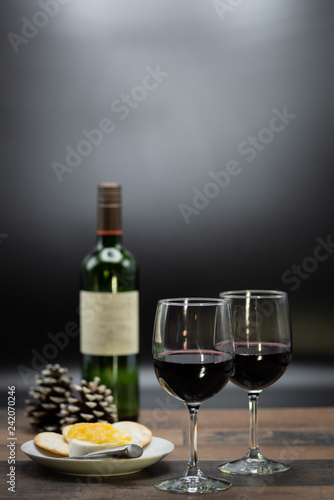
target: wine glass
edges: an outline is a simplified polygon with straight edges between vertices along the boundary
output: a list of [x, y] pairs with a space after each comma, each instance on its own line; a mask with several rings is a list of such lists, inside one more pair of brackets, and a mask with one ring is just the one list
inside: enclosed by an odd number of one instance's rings
[[234, 368], [231, 377], [233, 383], [247, 391], [249, 402], [250, 432], [249, 437], [249, 450], [243, 458], [222, 464], [218, 467], [221, 472], [243, 475], [262, 475], [279, 473], [289, 469], [289, 465], [265, 458], [260, 452], [257, 439], [257, 415], [258, 399], [261, 391], [276, 382], [284, 373], [291, 359], [292, 344], [290, 316], [287, 293], [279, 291], [246, 290], [225, 292], [221, 293], [220, 297], [229, 301], [234, 334], [235, 354]]
[[162, 299], [157, 304], [153, 335], [153, 356], [155, 373], [161, 385], [170, 395], [184, 402], [188, 410], [189, 420], [189, 458], [187, 466], [183, 476], [161, 481], [154, 486], [161, 490], [183, 493], [209, 493], [224, 490], [230, 487], [231, 483], [222, 479], [205, 477], [198, 465], [197, 448], [197, 420], [199, 408], [203, 402], [218, 393], [227, 383], [233, 367], [234, 346], [232, 328], [228, 303], [222, 299], [195, 298]]

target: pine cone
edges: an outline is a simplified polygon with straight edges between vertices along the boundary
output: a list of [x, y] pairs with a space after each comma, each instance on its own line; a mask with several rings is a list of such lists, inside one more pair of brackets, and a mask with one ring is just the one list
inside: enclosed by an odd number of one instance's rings
[[44, 431], [48, 431], [59, 432], [61, 428], [60, 419], [61, 404], [66, 403], [66, 393], [70, 390], [71, 384], [71, 378], [63, 375], [69, 371], [59, 364], [48, 364], [42, 372], [40, 376], [36, 376], [37, 387], [29, 389], [29, 394], [34, 399], [26, 400], [26, 414], [32, 426], [36, 428], [39, 432]]
[[[84, 380], [80, 381], [82, 385], [72, 385], [72, 391], [66, 394], [67, 402], [61, 403], [61, 427], [79, 422], [99, 422], [106, 421], [112, 423], [117, 421], [117, 409], [115, 404], [113, 404], [113, 397], [110, 390], [104, 385], [99, 385], [100, 381], [100, 377], [95, 377], [93, 381], [88, 382]], [[78, 392], [75, 395], [74, 391]]]

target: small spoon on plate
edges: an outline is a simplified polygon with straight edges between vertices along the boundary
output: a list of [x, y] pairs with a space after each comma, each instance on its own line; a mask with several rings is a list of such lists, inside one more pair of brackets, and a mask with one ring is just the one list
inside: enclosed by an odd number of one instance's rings
[[80, 456], [75, 456], [63, 457], [69, 459], [95, 459], [118, 458], [136, 458], [140, 457], [143, 453], [143, 448], [136, 444], [127, 444], [129, 445], [124, 445], [112, 448], [103, 449]]

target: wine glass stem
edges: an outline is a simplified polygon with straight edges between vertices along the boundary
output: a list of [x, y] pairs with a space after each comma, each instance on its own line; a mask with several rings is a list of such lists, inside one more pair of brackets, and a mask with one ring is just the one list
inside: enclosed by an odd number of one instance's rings
[[258, 439], [257, 432], [258, 434], [258, 403], [259, 393], [248, 393], [249, 405], [249, 416], [250, 420], [249, 435], [249, 441], [251, 458], [253, 457], [255, 458], [259, 452]]
[[197, 443], [197, 423], [199, 406], [186, 405], [188, 410], [189, 420], [189, 449], [188, 470], [188, 474], [192, 470], [194, 474], [198, 473], [198, 466]]

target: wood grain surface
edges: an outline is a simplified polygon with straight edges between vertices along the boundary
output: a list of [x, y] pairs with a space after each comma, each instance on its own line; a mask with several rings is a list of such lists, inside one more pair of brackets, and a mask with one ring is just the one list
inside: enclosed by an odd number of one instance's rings
[[[200, 466], [204, 473], [228, 479], [233, 485], [230, 489], [213, 495], [215, 497], [238, 500], [315, 499], [334, 500], [334, 408], [317, 408], [259, 409], [259, 442], [262, 453], [270, 458], [283, 460], [291, 464], [291, 469], [285, 473], [269, 477], [256, 477], [228, 476], [218, 472], [217, 465], [223, 461], [238, 458], [244, 455], [248, 446], [248, 410], [206, 410], [204, 404], [199, 413], [198, 434], [198, 450]], [[70, 476], [56, 473], [33, 462], [20, 449], [21, 444], [34, 437], [34, 432], [27, 422], [22, 410], [18, 410], [16, 417], [15, 442], [15, 493], [8, 491], [9, 457], [7, 419], [7, 409], [1, 409], [1, 442], [0, 457], [1, 471], [0, 498], [45, 499], [49, 500], [54, 499], [113, 499], [146, 498], [150, 499], [171, 498], [172, 494], [156, 490], [153, 485], [158, 480], [179, 475], [184, 471], [188, 455], [187, 410], [162, 409], [142, 410], [139, 421], [152, 429], [154, 435], [172, 441], [175, 446], [174, 451], [160, 462], [138, 473], [115, 477], [103, 477], [93, 478]], [[187, 499], [193, 495], [185, 495]]]

